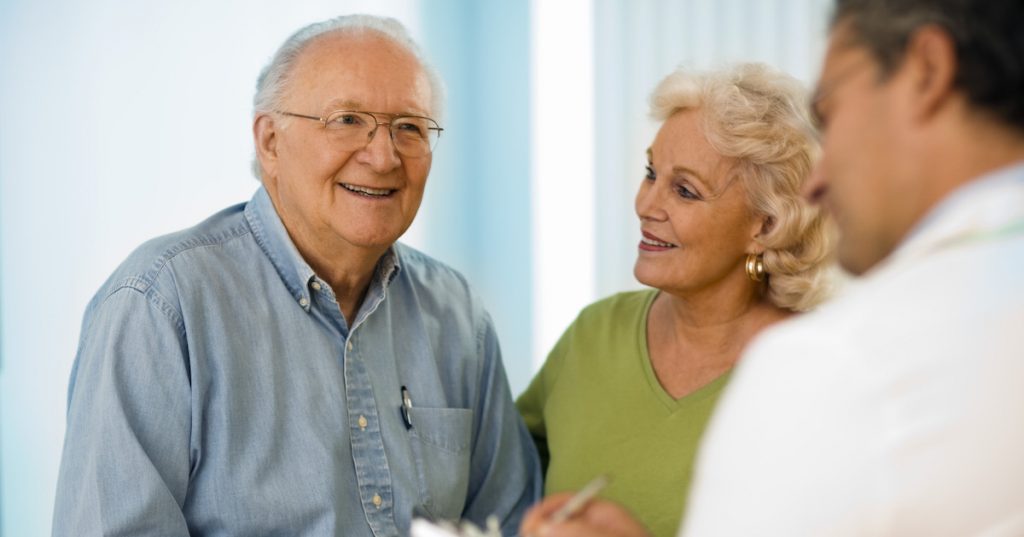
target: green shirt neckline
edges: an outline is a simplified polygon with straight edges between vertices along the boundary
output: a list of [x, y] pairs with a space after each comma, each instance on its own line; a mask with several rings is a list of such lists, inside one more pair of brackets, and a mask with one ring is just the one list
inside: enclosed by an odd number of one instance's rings
[[642, 308], [642, 315], [638, 316], [636, 327], [636, 340], [638, 348], [636, 355], [641, 362], [641, 366], [650, 389], [655, 398], [672, 414], [689, 404], [703, 400], [709, 397], [717, 397], [733, 370], [732, 368], [696, 390], [677, 399], [672, 397], [661, 384], [654, 371], [650, 356], [647, 338], [647, 326], [651, 308], [654, 301], [661, 292], [653, 289], [646, 298]]

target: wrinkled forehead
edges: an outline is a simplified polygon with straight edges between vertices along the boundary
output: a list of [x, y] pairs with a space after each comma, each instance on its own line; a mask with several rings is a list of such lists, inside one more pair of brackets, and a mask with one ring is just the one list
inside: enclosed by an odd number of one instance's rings
[[[429, 115], [431, 111], [431, 88], [425, 69], [413, 54], [389, 38], [370, 31], [359, 33], [329, 33], [312, 40], [300, 54], [290, 75], [285, 100], [309, 101], [319, 106], [334, 102], [343, 102], [355, 108], [367, 107], [373, 111]], [[385, 102], [389, 109], [384, 110], [371, 109]]]

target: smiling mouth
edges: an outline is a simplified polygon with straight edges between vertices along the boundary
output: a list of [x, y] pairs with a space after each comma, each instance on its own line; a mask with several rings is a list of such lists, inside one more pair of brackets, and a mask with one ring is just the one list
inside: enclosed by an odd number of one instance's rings
[[672, 248], [677, 246], [677, 245], [643, 237], [641, 240], [641, 243], [646, 245], [663, 248]]
[[396, 189], [377, 189], [343, 183], [339, 183], [343, 188], [353, 193], [370, 198], [385, 198], [396, 192]]

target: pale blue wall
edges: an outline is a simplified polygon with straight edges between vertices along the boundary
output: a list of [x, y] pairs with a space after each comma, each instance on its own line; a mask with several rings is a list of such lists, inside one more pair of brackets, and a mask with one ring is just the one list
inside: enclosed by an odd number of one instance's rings
[[431, 181], [422, 212], [429, 230], [422, 238], [424, 249], [462, 271], [482, 295], [496, 323], [511, 384], [517, 394], [530, 379], [531, 307], [530, 195], [529, 4], [525, 2], [444, 1], [434, 5], [444, 5], [445, 10], [424, 10], [422, 17], [423, 45], [431, 54], [448, 85], [449, 110], [446, 131], [431, 174]]

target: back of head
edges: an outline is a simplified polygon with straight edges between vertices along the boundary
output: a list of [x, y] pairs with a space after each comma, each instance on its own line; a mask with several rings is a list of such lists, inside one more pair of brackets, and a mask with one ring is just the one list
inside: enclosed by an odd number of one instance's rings
[[[441, 77], [425, 58], [418, 46], [401, 23], [393, 18], [359, 14], [337, 17], [305, 26], [294, 33], [280, 46], [270, 61], [263, 69], [258, 77], [253, 102], [253, 116], [274, 111], [289, 88], [289, 81], [294, 67], [298, 59], [311, 42], [327, 34], [359, 36], [374, 34], [390, 40], [408, 52], [417, 59], [428, 79], [432, 95], [431, 112], [434, 119], [440, 122], [442, 118], [445, 90]], [[257, 180], [263, 177], [258, 160], [253, 158], [252, 168]]]
[[946, 30], [954, 42], [958, 66], [953, 85], [962, 92], [973, 107], [996, 121], [1024, 133], [1024, 59], [1024, 31], [1020, 28], [1024, 20], [1024, 3], [1017, 0], [836, 0], [832, 23], [833, 28], [840, 23], [849, 24], [857, 44], [867, 48], [879, 64], [883, 74], [889, 74], [900, 65], [911, 35], [922, 26], [936, 25]]
[[830, 290], [830, 264], [834, 231], [830, 220], [817, 208], [806, 202], [801, 193], [819, 149], [808, 111], [806, 89], [793, 77], [762, 64], [746, 63], [731, 68], [702, 73], [677, 70], [660, 83], [651, 96], [651, 114], [662, 121], [679, 111], [693, 109], [703, 111], [705, 138], [719, 154], [737, 160], [733, 172], [744, 184], [751, 210], [768, 218], [771, 227], [758, 240], [765, 248], [763, 261], [768, 277], [767, 297], [775, 306], [798, 311], [810, 309], [826, 298]]

